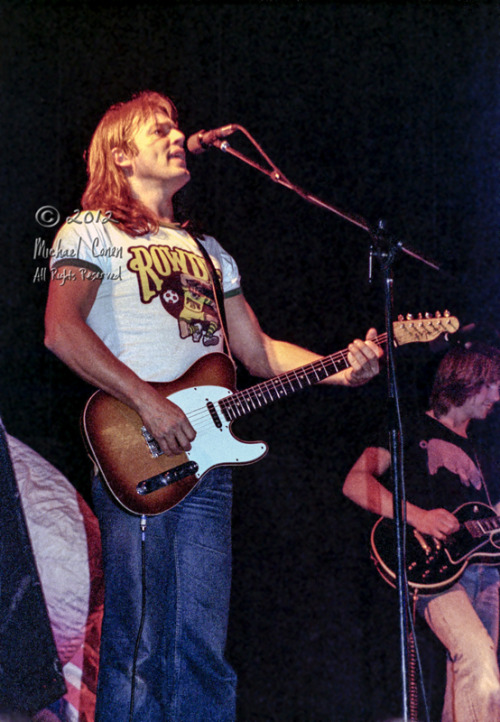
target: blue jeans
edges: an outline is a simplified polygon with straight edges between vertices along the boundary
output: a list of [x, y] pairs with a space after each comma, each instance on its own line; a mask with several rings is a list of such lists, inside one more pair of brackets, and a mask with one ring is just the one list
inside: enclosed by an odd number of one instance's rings
[[[232, 495], [230, 469], [216, 469], [208, 474], [197, 489], [174, 508], [163, 514], [147, 519], [145, 548], [147, 601], [145, 621], [140, 639], [135, 678], [134, 722], [235, 722], [236, 676], [224, 657], [229, 606], [231, 570], [231, 511]], [[96, 722], [124, 722], [129, 719], [132, 665], [141, 616], [142, 581], [140, 517], [128, 514], [113, 502], [97, 479], [93, 486], [93, 499], [101, 530], [105, 585], [105, 607], [101, 640]]]
[[480, 565], [472, 565], [467, 568], [458, 582], [445, 592], [431, 597], [421, 597], [418, 603], [418, 610], [422, 613], [431, 628], [448, 650], [446, 692], [441, 722], [500, 722], [500, 677], [497, 659], [499, 603], [499, 574], [497, 568]]

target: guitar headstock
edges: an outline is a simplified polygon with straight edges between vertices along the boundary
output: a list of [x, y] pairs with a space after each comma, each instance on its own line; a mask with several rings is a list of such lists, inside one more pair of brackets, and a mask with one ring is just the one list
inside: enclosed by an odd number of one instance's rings
[[395, 343], [399, 346], [409, 343], [429, 342], [435, 339], [444, 333], [455, 333], [459, 328], [460, 324], [457, 318], [450, 315], [447, 310], [443, 314], [436, 312], [435, 316], [418, 314], [415, 319], [410, 313], [404, 318], [402, 315], [398, 316], [398, 320], [393, 323], [393, 331]]

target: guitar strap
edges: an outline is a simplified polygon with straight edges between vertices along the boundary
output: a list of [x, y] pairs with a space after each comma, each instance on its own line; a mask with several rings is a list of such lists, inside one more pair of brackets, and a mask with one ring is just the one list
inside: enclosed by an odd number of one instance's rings
[[476, 465], [480, 472], [485, 493], [489, 506], [493, 508], [489, 491], [486, 480], [480, 465], [478, 455], [474, 449], [474, 460]]
[[198, 246], [207, 264], [208, 271], [211, 278], [211, 282], [214, 293], [214, 297], [222, 326], [222, 331], [225, 348], [227, 355], [233, 360], [228, 341], [227, 322], [225, 312], [223, 290], [213, 262], [208, 252], [199, 239], [195, 236], [190, 234], [191, 236]]

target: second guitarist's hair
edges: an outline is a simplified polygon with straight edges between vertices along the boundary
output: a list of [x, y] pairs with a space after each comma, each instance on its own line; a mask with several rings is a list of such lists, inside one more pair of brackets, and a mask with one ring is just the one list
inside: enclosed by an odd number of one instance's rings
[[464, 346], [457, 346], [450, 350], [440, 362], [435, 378], [430, 397], [430, 407], [438, 419], [448, 412], [451, 407], [461, 407], [468, 399], [479, 391], [484, 384], [500, 383], [500, 352], [498, 348], [477, 343]]

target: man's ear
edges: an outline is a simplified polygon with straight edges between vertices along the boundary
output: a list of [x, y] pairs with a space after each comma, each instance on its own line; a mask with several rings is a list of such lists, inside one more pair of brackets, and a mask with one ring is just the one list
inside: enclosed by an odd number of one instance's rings
[[131, 160], [129, 156], [126, 152], [116, 147], [111, 151], [115, 164], [119, 167], [125, 170], [130, 168], [131, 164]]

